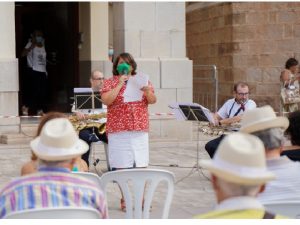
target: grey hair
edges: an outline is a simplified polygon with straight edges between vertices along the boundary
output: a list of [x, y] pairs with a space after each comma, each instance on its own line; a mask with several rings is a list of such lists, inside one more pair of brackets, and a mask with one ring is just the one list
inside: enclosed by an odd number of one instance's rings
[[90, 79], [93, 79], [94, 77], [94, 73], [96, 72], [100, 72], [98, 73], [104, 74], [99, 70], [94, 70], [91, 72]]
[[284, 132], [282, 128], [272, 128], [268, 129], [251, 133], [253, 135], [257, 136], [264, 144], [265, 149], [267, 150], [271, 150], [276, 149], [282, 146], [284, 136]]
[[228, 197], [246, 196], [250, 196], [255, 197], [258, 193], [260, 189], [261, 185], [243, 185], [230, 182], [224, 180], [219, 178], [217, 178], [217, 182], [222, 192]]
[[40, 159], [38, 161], [39, 166], [54, 167], [59, 167], [63, 164], [67, 163], [71, 163], [72, 160], [68, 159], [70, 160], [53, 161], [47, 161]]

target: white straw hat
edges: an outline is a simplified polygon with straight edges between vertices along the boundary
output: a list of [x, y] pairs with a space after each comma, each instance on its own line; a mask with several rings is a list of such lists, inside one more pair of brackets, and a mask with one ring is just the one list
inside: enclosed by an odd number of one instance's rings
[[30, 145], [33, 151], [37, 156], [39, 158], [46, 161], [55, 161], [66, 160], [78, 157], [88, 151], [89, 147], [84, 141], [80, 140], [77, 134], [69, 120], [65, 118], [57, 118], [49, 121], [45, 124], [42, 130], [40, 135], [30, 142]]
[[227, 135], [221, 142], [219, 146], [213, 159], [207, 160], [201, 160], [199, 164], [208, 169], [212, 174], [229, 182], [245, 185], [256, 185], [263, 184], [271, 180], [275, 179], [274, 174], [268, 171], [266, 167], [265, 150], [262, 142], [256, 137], [252, 135], [237, 132], [232, 134]]
[[272, 107], [270, 106], [265, 106], [263, 107], [257, 108], [250, 110], [246, 111], [243, 115], [241, 121], [241, 126], [240, 131], [247, 133], [254, 133], [252, 132], [260, 131], [272, 128], [282, 128], [285, 130], [288, 128], [289, 124], [289, 120], [285, 117], [276, 117], [276, 115]]

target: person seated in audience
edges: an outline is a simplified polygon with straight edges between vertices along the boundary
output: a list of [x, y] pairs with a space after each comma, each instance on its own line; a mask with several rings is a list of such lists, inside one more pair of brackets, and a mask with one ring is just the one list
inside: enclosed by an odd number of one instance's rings
[[218, 203], [214, 211], [209, 212], [205, 214], [196, 216], [195, 218], [210, 219], [252, 219], [275, 218], [283, 218], [282, 216], [273, 214], [266, 211], [261, 203], [256, 198], [257, 194], [263, 191], [267, 183], [275, 178], [274, 174], [267, 170], [263, 143], [256, 137], [252, 135], [237, 132], [227, 135], [221, 142], [213, 159], [205, 160], [200, 160], [200, 165], [209, 170], [212, 175], [212, 184]]
[[[233, 89], [234, 93], [234, 98], [232, 98], [226, 101], [222, 107], [214, 114], [215, 120], [215, 124], [222, 125], [229, 125], [231, 124], [240, 122], [242, 114], [246, 111], [250, 109], [256, 108], [256, 104], [253, 100], [249, 99], [249, 86], [247, 83], [243, 82], [238, 82], [234, 85]], [[221, 136], [208, 142], [205, 146], [205, 148], [211, 158], [213, 158], [213, 157], [218, 146], [221, 141], [224, 137], [226, 135], [221, 135]]]
[[64, 207], [75, 207], [92, 208], [98, 211], [101, 218], [108, 218], [107, 207], [103, 192], [95, 183], [88, 179], [71, 172], [77, 158], [88, 150], [88, 146], [84, 141], [80, 140], [75, 130], [69, 120], [65, 118], [55, 118], [46, 122], [41, 131], [40, 135], [30, 142], [32, 150], [39, 160], [39, 165], [38, 172], [27, 175], [13, 180], [4, 186], [0, 191], [0, 218], [5, 218], [5, 216], [11, 213], [26, 210], [31, 210], [43, 208]]
[[289, 135], [290, 139], [292, 145], [286, 146], [283, 147], [283, 150], [281, 154], [286, 156], [290, 159], [294, 161], [300, 161], [300, 112], [299, 110], [291, 113], [290, 114], [288, 118], [290, 123], [288, 128], [285, 132]]
[[267, 162], [267, 168], [276, 175], [276, 180], [269, 182], [264, 192], [258, 195], [258, 199], [264, 204], [280, 201], [300, 201], [300, 187], [299, 189], [300, 181], [300, 163], [292, 161], [288, 157], [280, 155], [284, 138], [284, 131], [289, 127], [289, 120], [285, 117], [277, 117], [272, 107], [270, 106], [266, 106], [247, 111], [242, 118], [240, 132], [248, 133], [257, 136], [264, 144]]
[[[21, 176], [23, 176], [32, 173], [37, 172], [38, 166], [38, 162], [37, 157], [31, 150], [31, 161], [28, 162], [23, 165], [21, 169]], [[43, 127], [45, 124], [47, 122], [52, 119], [59, 118], [66, 118], [65, 114], [58, 112], [50, 112], [48, 113], [43, 115], [40, 122], [38, 127], [36, 136], [39, 136]], [[88, 168], [86, 162], [79, 157], [77, 157], [75, 165], [74, 170], [76, 170], [84, 172], [88, 172]]]

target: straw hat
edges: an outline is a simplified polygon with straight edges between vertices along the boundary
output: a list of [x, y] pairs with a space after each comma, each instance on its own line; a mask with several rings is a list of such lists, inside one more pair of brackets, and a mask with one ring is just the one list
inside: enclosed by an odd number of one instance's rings
[[243, 115], [241, 121], [241, 126], [240, 131], [247, 133], [252, 133], [258, 131], [260, 131], [272, 128], [282, 128], [285, 130], [288, 128], [289, 124], [289, 120], [285, 117], [276, 117], [276, 115], [272, 107], [270, 106], [265, 106], [263, 107], [257, 108], [250, 110], [246, 111]]
[[30, 145], [33, 151], [37, 156], [39, 158], [43, 160], [50, 161], [55, 161], [66, 160], [78, 157], [88, 151], [89, 147], [84, 141], [80, 140], [77, 134], [69, 120], [65, 118], [56, 118], [58, 119], [53, 119], [47, 122], [44, 126], [42, 130], [40, 135], [30, 142]]
[[274, 174], [268, 171], [266, 167], [265, 150], [262, 142], [256, 137], [251, 134], [237, 133], [230, 134], [225, 137], [220, 144], [213, 159], [207, 160], [201, 160], [199, 164], [208, 169], [211, 173], [220, 178], [229, 182], [245, 185], [256, 185], [263, 184], [271, 180], [275, 179]]

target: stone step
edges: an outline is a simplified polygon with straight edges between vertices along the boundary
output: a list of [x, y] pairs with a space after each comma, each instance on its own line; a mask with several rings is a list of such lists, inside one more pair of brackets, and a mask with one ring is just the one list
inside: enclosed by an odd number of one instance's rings
[[17, 134], [2, 134], [0, 137], [0, 143], [3, 144], [7, 144], [11, 145], [18, 144], [27, 144], [34, 138], [31, 136], [27, 136], [21, 133]]

